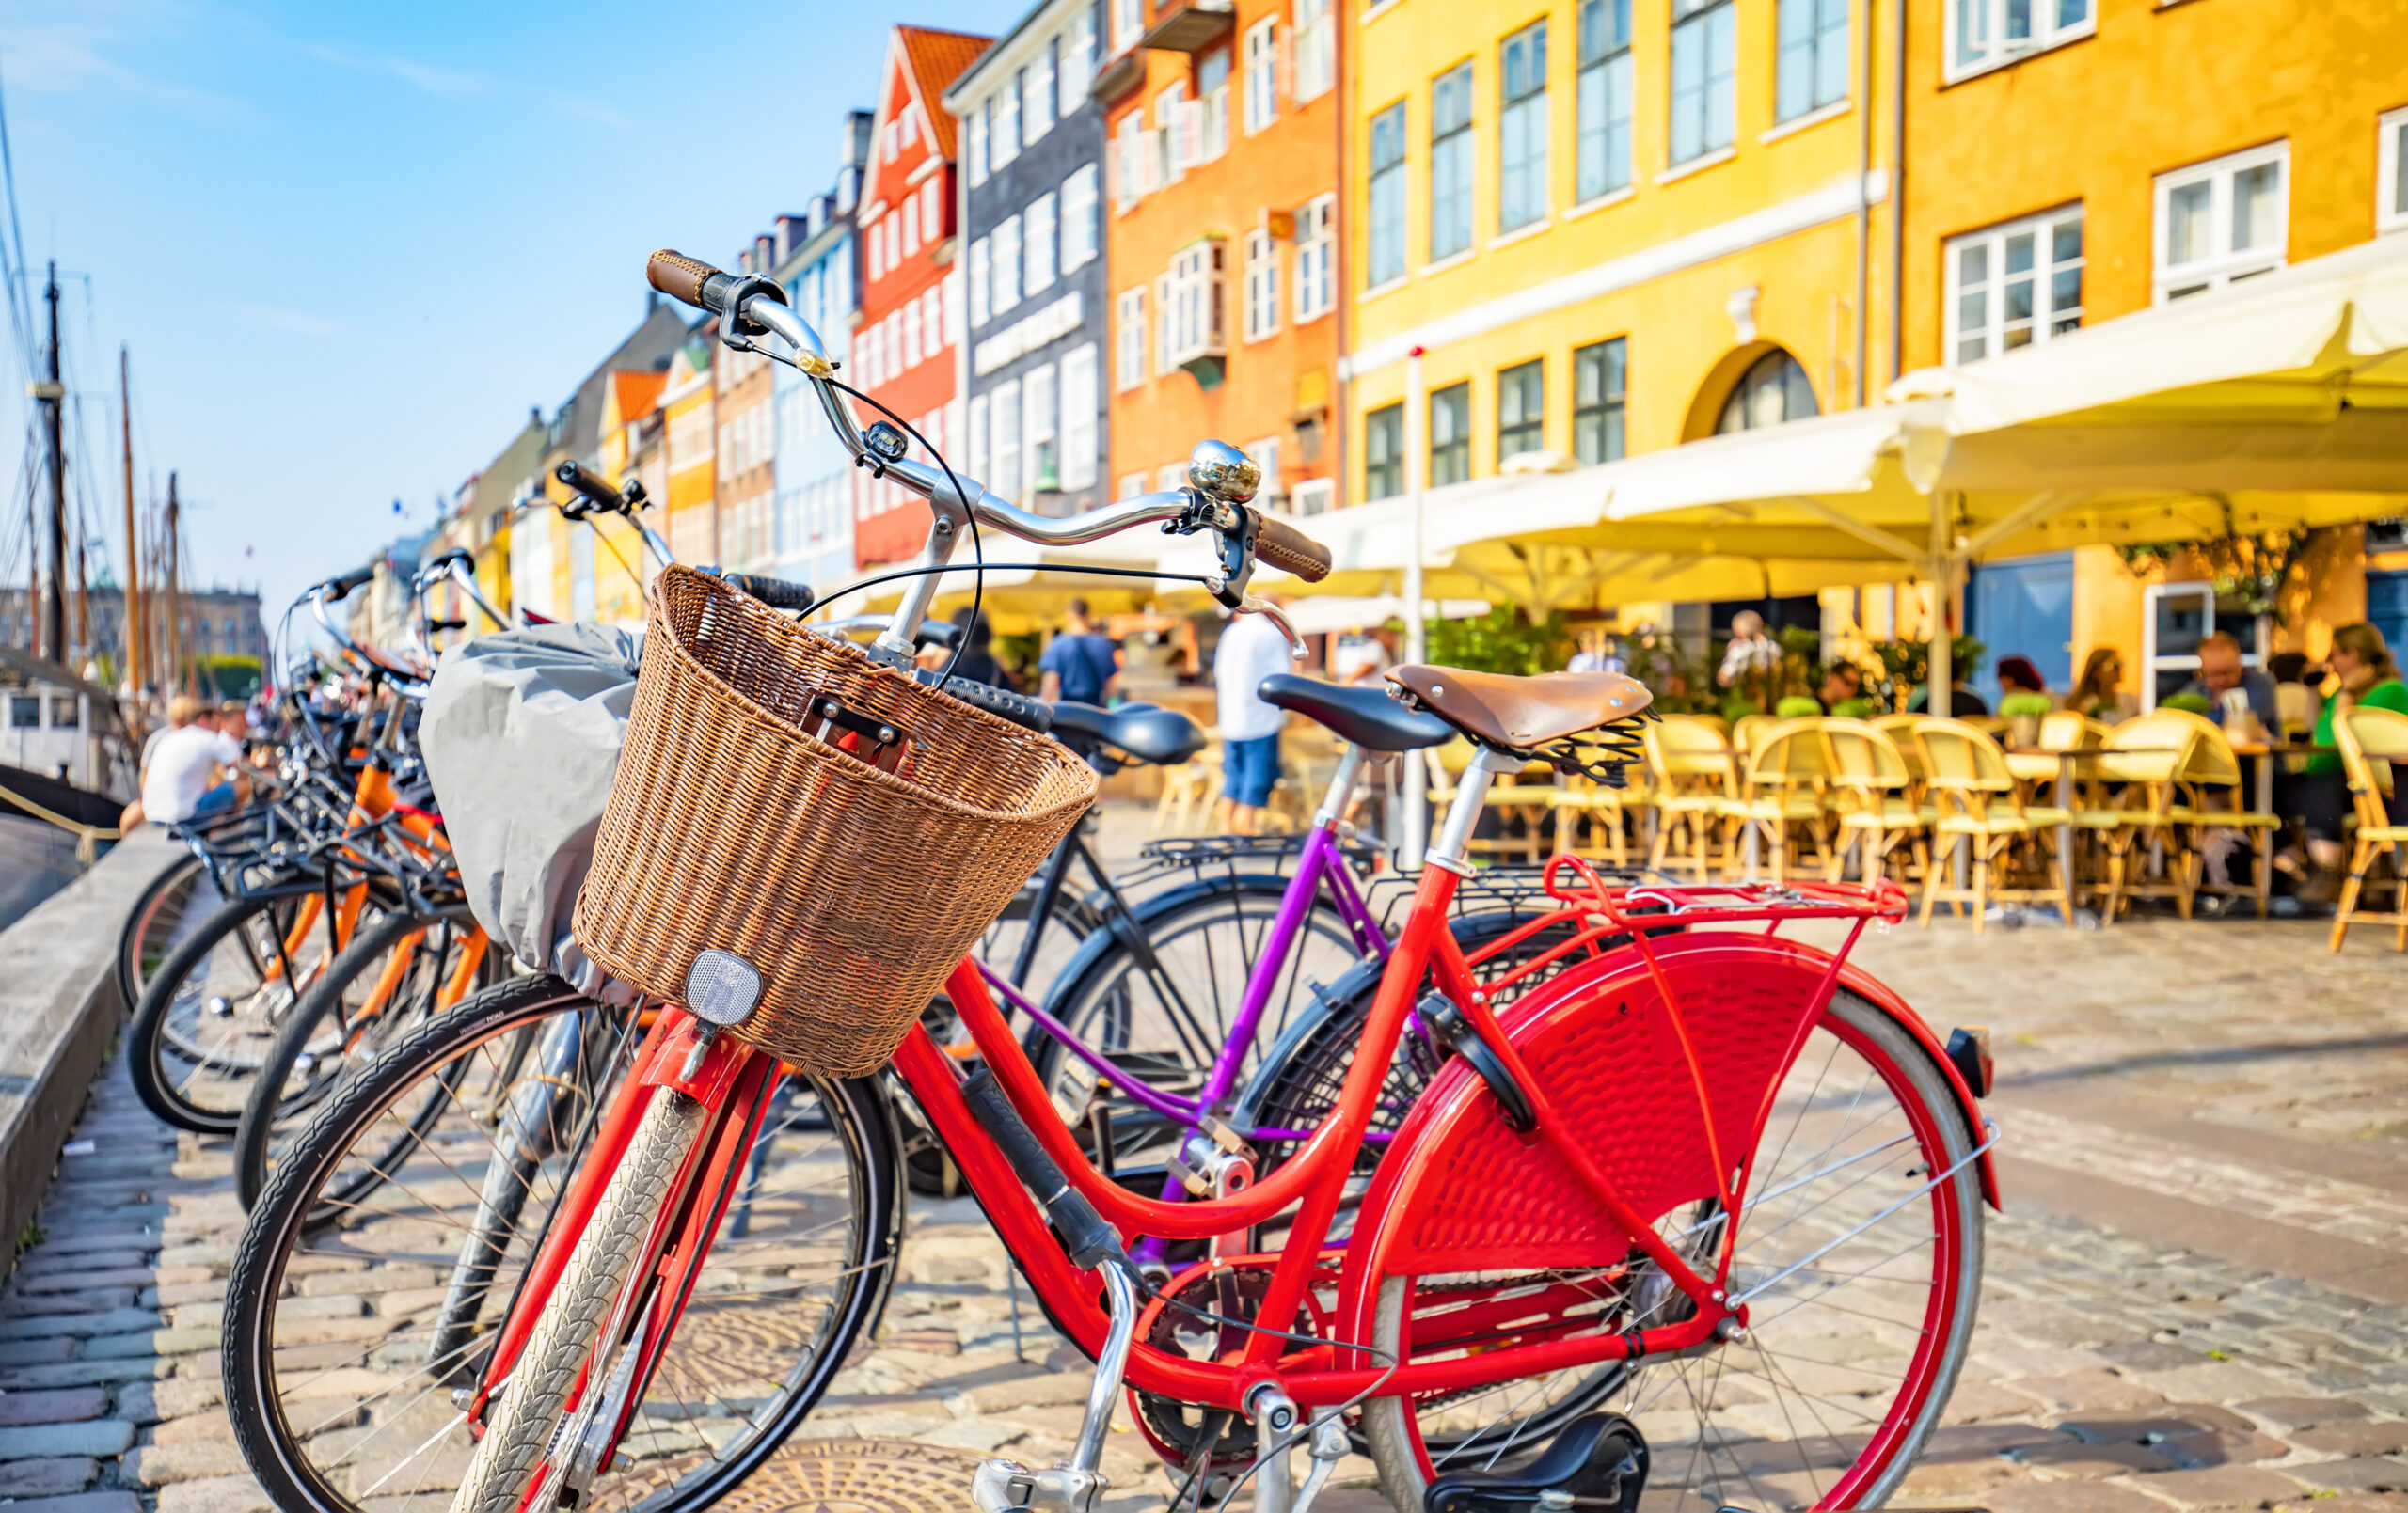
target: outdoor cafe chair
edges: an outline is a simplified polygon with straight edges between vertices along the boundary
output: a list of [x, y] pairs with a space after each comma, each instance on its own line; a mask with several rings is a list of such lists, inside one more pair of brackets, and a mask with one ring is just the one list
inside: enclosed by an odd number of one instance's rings
[[1729, 746], [1735, 756], [1742, 763], [1754, 754], [1774, 729], [1783, 723], [1775, 717], [1767, 714], [1742, 715], [1730, 728]]
[[1774, 882], [1788, 880], [1793, 832], [1812, 843], [1817, 862], [1829, 869], [1830, 827], [1824, 796], [1825, 782], [1831, 766], [1822, 733], [1823, 716], [1792, 718], [1750, 731], [1743, 719], [1734, 736], [1753, 735], [1753, 746], [1736, 758], [1741, 776], [1737, 792], [1720, 804], [1720, 813], [1733, 826], [1724, 844], [1726, 872], [1743, 867], [1750, 839], [1760, 841]]
[[[2339, 951], [2349, 925], [2356, 919], [2395, 924], [2395, 951], [2408, 949], [2408, 827], [2394, 823], [2384, 800], [2385, 790], [2400, 781], [2408, 764], [2408, 716], [2380, 709], [2361, 707], [2333, 724], [2352, 796], [2355, 829], [2351, 867], [2340, 892], [2329, 949]], [[2361, 913], [2357, 907], [2376, 856], [2388, 856], [2392, 872], [2393, 911], [2385, 914]]]
[[1645, 802], [1642, 775], [1633, 772], [1629, 777], [1631, 786], [1621, 791], [1609, 788], [1583, 775], [1569, 776], [1553, 791], [1556, 826], [1555, 849], [1558, 853], [1610, 861], [1618, 869], [1628, 865], [1626, 824], [1630, 812]]
[[[1536, 765], [1521, 774], [1499, 777], [1494, 781], [1485, 801], [1485, 812], [1496, 817], [1494, 833], [1475, 834], [1466, 843], [1467, 855], [1516, 859], [1534, 865], [1545, 860], [1552, 841], [1552, 827], [1545, 822], [1557, 804], [1560, 790], [1547, 769]], [[1474, 754], [1470, 743], [1459, 738], [1429, 750], [1430, 802], [1439, 813], [1451, 804], [1456, 785]]]
[[[1736, 796], [1732, 755], [1719, 721], [1701, 717], [1671, 715], [1644, 725], [1642, 739], [1658, 822], [1648, 865], [1658, 872], [1686, 871], [1701, 885], [1711, 879], [1710, 851], [1722, 822], [1722, 805]], [[1687, 841], [1687, 856], [1675, 857], [1672, 853], [1676, 832]]]
[[2202, 729], [2212, 729], [2210, 723], [2184, 712], [2162, 709], [2115, 725], [2092, 766], [2103, 794], [2093, 807], [2077, 808], [2073, 816], [2076, 824], [2103, 837], [2106, 852], [2105, 906], [2100, 914], [2102, 926], [2111, 926], [2128, 900], [2144, 896], [2174, 898], [2180, 918], [2192, 917], [2191, 866], [2183, 851], [2187, 837], [2175, 817], [2180, 780]]
[[[2181, 856], [2190, 870], [2191, 893], [2253, 897], [2259, 919], [2268, 916], [2274, 837], [2282, 823], [2277, 814], [2249, 811], [2244, 796], [2247, 791], [2239, 759], [2221, 726], [2186, 712], [2172, 711], [2194, 722], [2193, 749], [2178, 778], [2172, 817], [2188, 831]], [[2254, 862], [2254, 881], [2246, 885], [2208, 877], [2210, 853], [2227, 851], [2218, 832], [2246, 839]]]
[[[1858, 854], [1860, 879], [1868, 882], [1884, 874], [1893, 860], [1904, 861], [1901, 845], [1910, 847], [1914, 868], [1927, 867], [1926, 827], [1935, 814], [1920, 798], [1914, 775], [1902, 750], [1887, 733], [1869, 721], [1832, 717], [1822, 727], [1831, 765], [1828, 788], [1838, 827], [1826, 865], [1827, 881], [1841, 882], [1848, 854]], [[1911, 881], [1917, 873], [1909, 873], [1901, 881]]]
[[[1925, 764], [1927, 792], [1937, 811], [1919, 920], [1927, 928], [1937, 903], [1970, 904], [1974, 932], [1982, 932], [1990, 901], [2045, 899], [2055, 903], [2067, 926], [2074, 924], [2069, 857], [2056, 838], [2065, 812], [2026, 803], [1995, 739], [1969, 721], [1926, 717], [1917, 721], [1914, 732]], [[2049, 834], [2047, 870], [2051, 887], [2005, 887], [2018, 843], [2036, 843], [2044, 830]], [[1969, 882], [1960, 885], [1954, 880], [1955, 861], [1963, 855]]]
[[1920, 786], [1925, 777], [1920, 748], [1915, 744], [1914, 728], [1925, 717], [1909, 714], [1877, 716], [1871, 722], [1889, 737], [1908, 764], [1912, 780]]
[[1190, 835], [1195, 816], [1199, 811], [1209, 824], [1223, 790], [1225, 749], [1216, 730], [1207, 730], [1207, 745], [1194, 757], [1161, 770], [1162, 788], [1151, 825], [1151, 834]]

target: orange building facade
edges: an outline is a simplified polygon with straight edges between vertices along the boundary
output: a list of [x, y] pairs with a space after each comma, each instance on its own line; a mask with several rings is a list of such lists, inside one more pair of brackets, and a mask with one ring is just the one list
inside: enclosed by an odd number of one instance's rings
[[[954, 222], [957, 201], [958, 121], [940, 104], [944, 89], [988, 47], [990, 38], [899, 25], [893, 30], [879, 91], [859, 225], [863, 244], [861, 322], [855, 335], [849, 381], [911, 424], [935, 447], [950, 454], [963, 433], [960, 373], [963, 287]], [[856, 477], [856, 563], [863, 567], [911, 559], [926, 542], [932, 519], [925, 501], [862, 470]]]
[[1105, 219], [1111, 285], [1110, 453], [1116, 496], [1179, 484], [1193, 445], [1208, 436], [1244, 447], [1263, 467], [1265, 498], [1304, 514], [1332, 506], [1339, 452], [1333, 400], [1339, 351], [1339, 23], [1333, 0], [1238, 0], [1232, 9], [1213, 9], [1188, 0], [1114, 0], [1095, 93], [1106, 110]]

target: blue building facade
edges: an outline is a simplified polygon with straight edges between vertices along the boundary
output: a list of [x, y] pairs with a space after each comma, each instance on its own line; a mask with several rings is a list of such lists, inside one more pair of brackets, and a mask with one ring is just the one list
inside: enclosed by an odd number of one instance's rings
[[[775, 510], [776, 574], [824, 591], [854, 576], [852, 459], [834, 436], [807, 381], [784, 363], [773, 367], [776, 420]], [[776, 232], [778, 257], [772, 276], [786, 291], [792, 306], [821, 338], [830, 356], [842, 366], [849, 363], [853, 327], [860, 308], [859, 244], [853, 224], [868, 152], [872, 118], [868, 112], [848, 112], [842, 126], [839, 171], [832, 190], [814, 198], [803, 214], [779, 218]]]

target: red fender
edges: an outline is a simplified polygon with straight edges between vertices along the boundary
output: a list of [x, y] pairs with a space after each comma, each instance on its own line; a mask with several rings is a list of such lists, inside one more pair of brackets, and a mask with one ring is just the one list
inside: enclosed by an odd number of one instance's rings
[[[1338, 1338], [1368, 1341], [1373, 1324], [1373, 1277], [1412, 1270], [1467, 1271], [1497, 1265], [1573, 1267], [1611, 1263], [1631, 1246], [1540, 1137], [1513, 1137], [1477, 1075], [1459, 1058], [1449, 1061], [1418, 1099], [1377, 1168], [1346, 1257], [1335, 1321]], [[1499, 1012], [1500, 1024], [1566, 1118], [1570, 1135], [1607, 1173], [1625, 1201], [1649, 1217], [1714, 1194], [1717, 1188], [1689, 1072], [1645, 958], [1633, 947], [1567, 970]], [[1832, 954], [1799, 941], [1749, 932], [1700, 931], [1653, 941], [1658, 964], [1679, 996], [1684, 1020], [1712, 1099], [1717, 1143], [1723, 1151], [1753, 1151], [1774, 1086], [1798, 1050], [1802, 1014], [1833, 981]], [[1986, 1136], [1976, 1102], [1927, 1027], [1900, 998], [1863, 973], [1842, 968], [1836, 981], [1905, 1026], [1945, 1075], [1977, 1146]], [[1997, 1204], [1988, 1154], [1977, 1159], [1985, 1199]]]

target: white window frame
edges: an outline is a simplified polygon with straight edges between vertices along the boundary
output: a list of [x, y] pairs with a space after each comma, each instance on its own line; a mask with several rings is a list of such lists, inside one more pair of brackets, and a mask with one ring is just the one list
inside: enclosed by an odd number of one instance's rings
[[[1430, 134], [1425, 172], [1428, 179], [1426, 252], [1429, 261], [1439, 262], [1470, 250], [1476, 235], [1477, 121], [1475, 71], [1472, 61], [1466, 58], [1432, 79], [1428, 89], [1427, 128]], [[1439, 111], [1441, 91], [1458, 86], [1463, 99], [1462, 119], [1442, 132]]]
[[1050, 39], [1040, 44], [1022, 76], [1023, 146], [1040, 140], [1053, 127], [1057, 118], [1056, 68], [1053, 43]]
[[1275, 435], [1260, 438], [1247, 445], [1244, 449], [1258, 466], [1259, 473], [1257, 499], [1275, 507], [1283, 507], [1287, 495], [1281, 468], [1281, 439]]
[[[2085, 308], [2087, 234], [2084, 205], [2078, 203], [1950, 238], [1943, 244], [1943, 360], [1952, 363], [1980, 361], [2023, 345], [2043, 343], [2062, 334], [2053, 328], [2069, 315], [2079, 324]], [[2006, 312], [2009, 283], [2027, 276], [2034, 283], [2030, 316], [2011, 321]], [[2008, 244], [2021, 234], [2033, 235], [2034, 265], [2019, 273], [2008, 269]], [[2058, 230], [2070, 224], [2082, 229], [2082, 253], [2061, 261], [2054, 255]], [[2057, 274], [2077, 272], [2083, 286], [2082, 299], [2064, 308], [2057, 306]], [[1977, 247], [1983, 251], [1984, 276], [1977, 290], [1963, 281], [1965, 253]], [[1983, 300], [1979, 333], [1966, 328], [1966, 296], [1977, 293]], [[1978, 334], [1984, 345], [1981, 353], [1967, 354], [1963, 344]], [[2010, 344], [2009, 338], [2020, 333], [2027, 339]]]
[[1094, 487], [1101, 474], [1101, 397], [1099, 386], [1099, 352], [1096, 344], [1090, 341], [1065, 354], [1060, 364], [1059, 467], [1061, 486], [1066, 493]]
[[1059, 62], [1057, 66], [1057, 116], [1065, 119], [1081, 108], [1091, 87], [1096, 58], [1095, 17], [1092, 8], [1083, 8], [1058, 37]]
[[[1497, 129], [1499, 179], [1497, 193], [1497, 231], [1502, 234], [1545, 221], [1552, 213], [1550, 80], [1545, 61], [1550, 18], [1541, 17], [1500, 41], [1497, 51], [1498, 117]], [[1515, 100], [1506, 100], [1505, 57], [1512, 45], [1532, 38], [1539, 55], [1536, 87]], [[1508, 197], [1518, 181], [1536, 195], [1535, 204], [1523, 204], [1521, 219], [1508, 221]], [[1528, 150], [1518, 163], [1510, 157], [1518, 140]]]
[[[1852, 24], [1849, 0], [1777, 0], [1775, 23], [1775, 120], [1783, 122], [1844, 104], [1849, 100], [1852, 75], [1849, 39]], [[1784, 102], [1781, 93], [1792, 80], [1786, 67], [1793, 54], [1804, 58], [1803, 99]], [[1836, 58], [1838, 76], [1836, 88], [1825, 97], [1826, 73]], [[1827, 8], [1837, 4], [1837, 25], [1830, 25]]]
[[915, 192], [905, 198], [901, 208], [902, 221], [902, 251], [906, 257], [918, 252], [922, 240], [920, 232], [919, 197]]
[[1226, 354], [1226, 244], [1219, 237], [1205, 237], [1191, 243], [1173, 255], [1169, 278], [1171, 314], [1167, 359], [1172, 366]]
[[1243, 39], [1244, 76], [1243, 128], [1246, 135], [1255, 135], [1277, 121], [1277, 16], [1268, 16], [1247, 29]]
[[1097, 258], [1100, 249], [1098, 211], [1100, 166], [1088, 162], [1064, 180], [1060, 188], [1061, 224], [1061, 270], [1066, 276]]
[[1324, 194], [1310, 201], [1297, 213], [1297, 264], [1294, 279], [1295, 323], [1300, 325], [1328, 315], [1335, 307], [1334, 251], [1334, 226], [1335, 194]]
[[1166, 492], [1187, 486], [1189, 470], [1185, 463], [1176, 462], [1163, 465], [1156, 470], [1155, 486], [1158, 491]]
[[1291, 96], [1299, 106], [1320, 97], [1336, 86], [1336, 24], [1334, 0], [1294, 0], [1292, 44], [1294, 59]]
[[1024, 494], [1022, 462], [1022, 394], [1020, 382], [1016, 379], [996, 386], [990, 392], [990, 418], [991, 433], [990, 450], [993, 478], [990, 486], [1002, 497], [1018, 503]]
[[[1412, 162], [1407, 145], [1391, 164], [1381, 165], [1370, 149], [1379, 139], [1383, 121], [1393, 114], [1397, 140], [1401, 145], [1409, 142], [1410, 118], [1404, 102], [1399, 101], [1371, 113], [1365, 121], [1368, 168], [1365, 227], [1366, 281], [1373, 288], [1403, 278], [1409, 266], [1411, 210], [1409, 191]], [[1386, 229], [1395, 241], [1392, 248], [1382, 241], [1384, 214], [1380, 200], [1384, 191], [1394, 197], [1392, 228]], [[1384, 276], [1384, 264], [1392, 266], [1394, 271]]]
[[2378, 118], [2378, 159], [2376, 223], [2378, 235], [2408, 231], [2408, 183], [2402, 183], [2401, 163], [2408, 155], [2408, 107], [2386, 112]]
[[999, 170], [1018, 158], [1022, 143], [1021, 100], [1022, 79], [1017, 73], [992, 96], [994, 108], [991, 115], [990, 154], [992, 170]]
[[906, 370], [918, 366], [922, 359], [921, 323], [921, 303], [914, 298], [905, 302], [901, 310], [901, 346], [902, 365]]
[[1154, 308], [1153, 318], [1154, 374], [1158, 376], [1169, 373], [1176, 368], [1170, 357], [1173, 342], [1172, 323], [1173, 318], [1172, 280], [1169, 272], [1164, 272], [1155, 277], [1152, 293]]
[[[2157, 709], [2157, 690], [2161, 672], [2196, 673], [2201, 662], [2195, 650], [2188, 654], [2160, 653], [2157, 643], [2162, 607], [2167, 599], [2195, 599], [2203, 605], [2204, 636], [2215, 632], [2217, 592], [2212, 581], [2184, 581], [2146, 585], [2143, 590], [2143, 650], [2141, 661], [2139, 697], [2144, 713]], [[2252, 635], [2241, 636], [2243, 669], [2260, 668], [2263, 661], [2266, 619], [2260, 616]]]
[[1123, 392], [1138, 387], [1146, 379], [1145, 347], [1147, 331], [1146, 289], [1135, 288], [1122, 291], [1116, 298], [1114, 339], [1116, 345], [1116, 389]]
[[942, 175], [932, 175], [923, 185], [920, 192], [922, 233], [925, 243], [935, 244], [943, 240], [944, 220], [942, 200]]
[[2014, 0], [1945, 0], [1943, 7], [1943, 78], [1950, 83], [2007, 65], [2095, 34], [2099, 0], [2070, 0], [2082, 4], [2083, 15], [2070, 23], [2064, 18], [2068, 0], [2029, 0], [2029, 36], [2008, 39], [2005, 30]]
[[1058, 201], [1054, 192], [1049, 191], [1031, 201], [1024, 213], [1024, 287], [1026, 297], [1032, 298], [1054, 285], [1059, 274], [1059, 221]]
[[1139, 496], [1147, 492], [1148, 476], [1142, 471], [1134, 471], [1120, 476], [1116, 486], [1116, 497], [1120, 501]]
[[1276, 335], [1280, 328], [1279, 253], [1277, 241], [1267, 230], [1259, 229], [1247, 232], [1244, 241], [1244, 340], [1252, 343]]
[[1316, 515], [1328, 512], [1335, 505], [1336, 481], [1328, 477], [1300, 481], [1295, 484], [1290, 499], [1290, 508], [1292, 513], [1301, 516]]
[[968, 433], [965, 444], [968, 470], [971, 476], [983, 481], [989, 466], [988, 424], [989, 397], [979, 394], [970, 400], [968, 409]]
[[968, 320], [973, 329], [985, 325], [990, 318], [990, 278], [992, 244], [988, 237], [981, 237], [973, 242], [970, 248], [969, 268]]
[[1017, 307], [1022, 300], [1023, 222], [1019, 214], [1013, 214], [999, 223], [993, 235], [993, 248], [990, 263], [990, 307], [995, 317], [1000, 317]]
[[1112, 48], [1116, 55], [1134, 46], [1144, 32], [1144, 0], [1112, 0]]
[[970, 184], [974, 187], [983, 184], [989, 176], [989, 102], [982, 99], [968, 113], [965, 118], [966, 140], [966, 170]]
[[[1032, 496], [1039, 492], [1060, 492], [1060, 478], [1058, 399], [1058, 374], [1055, 366], [1048, 364], [1027, 370], [1022, 376], [1023, 464], [1027, 477], [1024, 493]], [[1054, 480], [1050, 491], [1045, 485], [1042, 464], [1048, 447], [1054, 448]]]
[[[1675, 0], [1675, 18], [1672, 22], [1667, 147], [1668, 160], [1672, 167], [1711, 157], [1735, 144], [1737, 71], [1737, 0]], [[1718, 25], [1730, 29], [1730, 73], [1717, 74], [1711, 45]], [[1680, 83], [1680, 66], [1685, 48], [1705, 49], [1699, 65], [1701, 80], [1693, 88]], [[1679, 153], [1680, 123], [1684, 111], [1693, 105], [1697, 113], [1695, 150], [1683, 156]], [[1716, 80], [1727, 79], [1729, 90], [1717, 108]]]
[[1146, 164], [1151, 150], [1150, 140], [1143, 125], [1144, 110], [1136, 109], [1122, 117], [1111, 140], [1117, 209], [1124, 213], [1144, 197]]
[[945, 334], [944, 304], [944, 282], [926, 291], [921, 297], [924, 351], [931, 361], [948, 344]]
[[[2290, 179], [2290, 144], [2285, 139], [2157, 176], [2154, 185], [2154, 223], [2152, 244], [2154, 303], [2161, 305], [2192, 293], [2205, 292], [2283, 267], [2287, 262]], [[2239, 174], [2270, 165], [2277, 165], [2278, 187], [2275, 198], [2276, 229], [2272, 244], [2237, 251], [2230, 247], [2234, 182]], [[2206, 258], [2176, 266], [2168, 265], [2172, 198], [2177, 192], [2203, 183], [2210, 185], [2210, 245]]]

